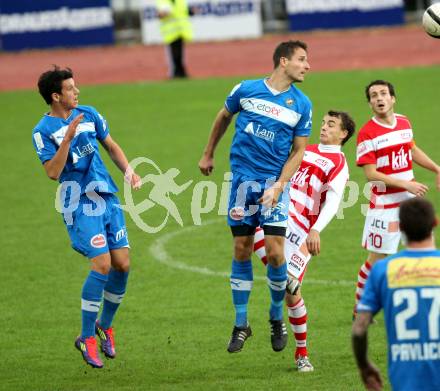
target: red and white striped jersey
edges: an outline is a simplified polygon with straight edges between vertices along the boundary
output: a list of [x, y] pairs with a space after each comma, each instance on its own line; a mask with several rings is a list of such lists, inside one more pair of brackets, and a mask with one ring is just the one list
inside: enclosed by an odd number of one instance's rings
[[[408, 119], [403, 115], [395, 114], [395, 119], [393, 124], [389, 126], [379, 123], [374, 117], [369, 121], [360, 129], [357, 140], [357, 165], [362, 166], [368, 164], [375, 164], [377, 171], [398, 179], [407, 180], [413, 180], [414, 176], [412, 168], [412, 159], [411, 150], [414, 144], [412, 126]], [[391, 208], [398, 207], [401, 202], [411, 197], [410, 193], [403, 189], [399, 188], [387, 188], [384, 184], [381, 186], [372, 186], [370, 198], [370, 208]]]
[[317, 220], [322, 207], [326, 199], [327, 190], [330, 188], [342, 197], [349, 174], [345, 156], [341, 151], [341, 146], [337, 145], [331, 145], [313, 144], [315, 145], [307, 145], [303, 160], [298, 170], [291, 179], [289, 214], [293, 219], [304, 231], [308, 233]]

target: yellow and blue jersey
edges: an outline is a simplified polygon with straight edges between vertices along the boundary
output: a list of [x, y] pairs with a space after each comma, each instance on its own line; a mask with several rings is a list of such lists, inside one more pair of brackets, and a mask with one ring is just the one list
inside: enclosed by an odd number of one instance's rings
[[376, 263], [373, 267], [367, 281], [364, 293], [357, 308], [357, 312], [371, 312], [375, 314], [383, 307], [386, 325], [388, 344], [388, 368], [390, 381], [394, 390], [405, 391], [423, 390], [428, 391], [440, 390], [440, 250], [405, 250]]
[[238, 113], [235, 126], [235, 132], [230, 153], [231, 170], [250, 178], [262, 180], [273, 177], [278, 178], [291, 150], [294, 136], [309, 136], [311, 131], [312, 117], [312, 103], [306, 95], [293, 85], [287, 90], [283, 92], [277, 92], [268, 86], [265, 79], [243, 81], [235, 87], [227, 98], [225, 104], [226, 109], [233, 114]]

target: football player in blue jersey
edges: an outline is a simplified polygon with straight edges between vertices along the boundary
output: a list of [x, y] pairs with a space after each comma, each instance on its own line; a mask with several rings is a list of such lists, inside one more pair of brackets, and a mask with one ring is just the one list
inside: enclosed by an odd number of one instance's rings
[[[71, 69], [61, 69], [57, 66], [41, 75], [38, 82], [39, 92], [50, 108], [33, 130], [33, 142], [39, 158], [49, 178], [60, 181], [61, 208], [72, 246], [77, 251], [90, 259], [91, 270], [84, 283], [81, 296], [82, 324], [81, 335], [75, 340], [75, 347], [81, 352], [86, 363], [96, 368], [104, 367], [99, 356], [95, 334], [99, 336], [102, 352], [109, 358], [116, 357], [112, 324], [113, 318], [125, 293], [129, 269], [129, 245], [123, 213], [119, 206], [119, 200], [114, 194], [118, 190], [101, 159], [98, 148], [98, 140], [119, 169], [125, 174], [125, 178], [133, 188], [138, 188], [141, 183], [140, 177], [131, 169], [123, 151], [109, 134], [109, 129], [105, 120], [93, 107], [78, 105], [79, 90], [76, 86]], [[103, 308], [99, 321], [97, 317], [103, 298]]]
[[[252, 333], [248, 322], [247, 311], [249, 297], [253, 282], [253, 275], [251, 257], [256, 227], [261, 226], [264, 230], [266, 240], [265, 244], [268, 262], [267, 275], [271, 299], [269, 318], [271, 329], [271, 343], [274, 351], [282, 351], [287, 343], [287, 331], [283, 319], [283, 304], [287, 281], [287, 269], [284, 254], [284, 239], [286, 231], [289, 201], [287, 184], [301, 163], [311, 129], [312, 106], [310, 99], [293, 84], [303, 81], [310, 68], [307, 55], [307, 45], [300, 41], [287, 41], [279, 44], [273, 54], [274, 69], [269, 77], [257, 80], [245, 80], [233, 88], [224, 105], [215, 118], [206, 148], [199, 163], [199, 168], [204, 175], [210, 175], [214, 168], [214, 151], [236, 112], [235, 132], [230, 151], [230, 164], [233, 175], [229, 199], [228, 222], [233, 235], [234, 249], [230, 282], [235, 313], [235, 322], [228, 348], [231, 353], [241, 351], [245, 341]], [[299, 281], [290, 281], [289, 285], [299, 285]]]
[[383, 307], [387, 333], [388, 347], [388, 372], [393, 391], [412, 391], [416, 390], [431, 391], [440, 390], [440, 251], [435, 249], [433, 230], [438, 223], [432, 204], [425, 199], [417, 197], [403, 202], [400, 206], [399, 216], [401, 232], [406, 243], [406, 249], [374, 264], [366, 284], [365, 291], [357, 307], [357, 315], [354, 321], [352, 335], [353, 349], [362, 380], [368, 390], [382, 390], [382, 382], [379, 371], [367, 358], [367, 331], [373, 316]]

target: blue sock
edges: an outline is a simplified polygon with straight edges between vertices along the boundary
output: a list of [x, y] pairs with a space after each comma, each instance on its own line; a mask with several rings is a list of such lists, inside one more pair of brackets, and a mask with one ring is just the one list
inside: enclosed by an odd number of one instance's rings
[[253, 282], [253, 277], [252, 264], [251, 260], [241, 261], [232, 260], [232, 271], [230, 281], [231, 285], [233, 302], [236, 314], [235, 325], [239, 327], [247, 326], [247, 308], [251, 289]]
[[104, 289], [104, 297], [103, 310], [100, 317], [99, 323], [103, 329], [107, 329], [111, 326], [114, 316], [124, 296], [126, 288], [128, 276], [129, 272], [124, 272], [118, 271], [112, 268], [110, 271], [108, 278], [108, 281]]
[[280, 267], [275, 267], [269, 264], [267, 266], [267, 274], [268, 284], [270, 291], [271, 296], [270, 317], [271, 320], [281, 320], [283, 317], [283, 306], [285, 295], [286, 286], [287, 278], [287, 264], [283, 263]]
[[102, 298], [103, 290], [109, 276], [91, 270], [83, 286], [81, 298], [82, 322], [82, 326], [81, 337], [86, 338], [95, 335], [95, 323], [99, 310]]

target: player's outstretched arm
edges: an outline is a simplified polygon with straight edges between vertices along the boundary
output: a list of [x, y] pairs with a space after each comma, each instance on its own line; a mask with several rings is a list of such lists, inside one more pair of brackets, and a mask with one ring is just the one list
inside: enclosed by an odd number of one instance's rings
[[298, 169], [303, 159], [306, 146], [308, 142], [308, 137], [300, 136], [294, 138], [292, 150], [285, 164], [284, 165], [279, 178], [271, 187], [265, 190], [262, 197], [257, 201], [267, 207], [272, 207], [277, 205], [279, 196], [284, 190], [285, 186], [289, 183], [291, 178]]
[[124, 152], [120, 146], [112, 139], [110, 135], [107, 135], [104, 140], [101, 141], [102, 146], [106, 149], [110, 157], [115, 164], [124, 174], [126, 180], [134, 189], [138, 189], [141, 185], [141, 181], [140, 177], [136, 174], [130, 166]]
[[70, 144], [75, 136], [77, 127], [83, 118], [84, 114], [80, 114], [76, 117], [75, 117], [69, 125], [62, 141], [57, 151], [52, 159], [47, 161], [43, 165], [47, 174], [50, 179], [57, 180], [61, 174], [65, 166], [68, 156], [70, 148]]
[[375, 164], [367, 164], [362, 166], [366, 177], [370, 182], [375, 182], [379, 184], [382, 183], [388, 187], [396, 188], [402, 188], [417, 196], [424, 196], [428, 190], [428, 186], [414, 181], [409, 181], [398, 179], [377, 171]]
[[440, 190], [440, 166], [435, 163], [425, 152], [418, 147], [414, 146], [411, 151], [412, 151], [412, 158], [414, 162], [420, 166], [433, 172], [436, 174], [436, 184], [437, 190]]
[[201, 159], [198, 164], [200, 170], [203, 175], [209, 176], [212, 172], [214, 168], [214, 153], [217, 146], [220, 140], [223, 136], [227, 129], [233, 117], [233, 115], [226, 108], [222, 108], [217, 115], [213, 123], [210, 135], [206, 146]]
[[352, 328], [352, 346], [357, 365], [359, 369], [362, 380], [367, 390], [371, 390], [378, 391], [382, 390], [383, 385], [379, 370], [368, 360], [367, 353], [368, 340], [367, 339], [367, 331], [372, 319], [372, 312], [359, 312], [354, 320]]

